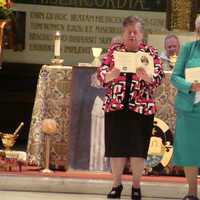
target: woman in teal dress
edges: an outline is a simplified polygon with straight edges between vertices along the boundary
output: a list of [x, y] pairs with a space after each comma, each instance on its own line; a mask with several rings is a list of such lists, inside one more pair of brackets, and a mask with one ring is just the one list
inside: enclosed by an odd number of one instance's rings
[[197, 40], [183, 45], [180, 52], [174, 69], [172, 74], [171, 79], [172, 84], [176, 87], [177, 93], [175, 101], [176, 119], [175, 139], [174, 146], [174, 153], [172, 163], [178, 166], [183, 166], [186, 178], [189, 186], [188, 190], [188, 194], [182, 200], [198, 200], [197, 193], [197, 181], [198, 169], [200, 166], [200, 155], [199, 157], [200, 149], [200, 83], [193, 82], [186, 80], [185, 76], [186, 74], [186, 69], [191, 69], [196, 67], [200, 67], [200, 15], [195, 22], [197, 36]]

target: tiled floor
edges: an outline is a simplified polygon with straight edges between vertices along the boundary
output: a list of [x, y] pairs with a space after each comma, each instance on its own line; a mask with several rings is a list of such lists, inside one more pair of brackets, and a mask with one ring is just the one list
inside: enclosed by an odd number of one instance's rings
[[[45, 174], [41, 172], [41, 169], [33, 167], [23, 167], [22, 173], [17, 170], [19, 169], [14, 169], [10, 172], [4, 171], [0, 171], [0, 200], [13, 200], [11, 199], [20, 200], [29, 200], [33, 199], [40, 200], [58, 200], [75, 200], [79, 199], [84, 200], [93, 200], [106, 199], [106, 194], [110, 189], [112, 185], [112, 175], [108, 172], [95, 172], [87, 171], [69, 170], [66, 172], [56, 171], [49, 174]], [[143, 176], [141, 185], [142, 193], [146, 198], [143, 198], [143, 200], [167, 200], [180, 199], [185, 195], [187, 191], [187, 187], [186, 182], [184, 177]], [[124, 189], [122, 195], [124, 195], [122, 199], [130, 199], [131, 185], [131, 181], [132, 177], [128, 175], [123, 175], [123, 181]], [[199, 196], [200, 194], [200, 179], [199, 181]]]
[[[96, 171], [76, 170], [60, 171], [55, 171], [52, 173], [42, 173], [42, 170], [38, 167], [27, 166], [22, 168], [22, 173], [21, 171], [20, 173], [18, 168], [14, 168], [11, 172], [2, 170], [0, 170], [0, 176], [3, 175], [11, 175], [23, 177], [25, 176], [42, 177], [57, 177], [68, 178], [77, 179], [75, 178], [82, 179], [86, 179], [105, 180], [112, 180], [112, 176], [110, 172]], [[186, 183], [186, 181], [184, 177], [166, 176], [142, 176], [142, 181], [146, 182], [175, 183]], [[129, 175], [123, 175], [123, 177], [122, 177], [124, 181], [131, 181], [132, 177]], [[199, 185], [200, 183], [200, 178], [199, 180]]]
[[[13, 200], [11, 199], [18, 200], [81, 200], [106, 200], [106, 197], [103, 195], [95, 195], [79, 194], [75, 194], [57, 193], [48, 193], [30, 192], [24, 192], [6, 191], [0, 191], [0, 194], [1, 200]], [[157, 198], [145, 198], [144, 196], [143, 200], [179, 200], [177, 199]], [[124, 197], [122, 197], [121, 200], [125, 199], [129, 199], [128, 195]]]

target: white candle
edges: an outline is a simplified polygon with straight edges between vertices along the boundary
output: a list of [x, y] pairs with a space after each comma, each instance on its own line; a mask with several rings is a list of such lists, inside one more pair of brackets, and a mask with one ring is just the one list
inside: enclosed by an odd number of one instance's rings
[[60, 57], [60, 44], [61, 40], [60, 33], [61, 32], [57, 31], [55, 37], [54, 53], [55, 58], [56, 57]]

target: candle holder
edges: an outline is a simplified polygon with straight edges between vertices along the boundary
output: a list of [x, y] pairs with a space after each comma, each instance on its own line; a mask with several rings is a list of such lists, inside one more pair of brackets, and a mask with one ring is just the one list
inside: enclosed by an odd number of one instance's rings
[[64, 59], [56, 58], [52, 59], [51, 60], [51, 64], [54, 65], [63, 65], [64, 61]]
[[42, 122], [42, 124], [41, 129], [44, 134], [45, 140], [45, 168], [41, 171], [44, 173], [52, 173], [53, 171], [49, 169], [50, 155], [50, 139], [51, 139], [50, 137], [58, 132], [58, 125], [54, 119], [44, 119]]

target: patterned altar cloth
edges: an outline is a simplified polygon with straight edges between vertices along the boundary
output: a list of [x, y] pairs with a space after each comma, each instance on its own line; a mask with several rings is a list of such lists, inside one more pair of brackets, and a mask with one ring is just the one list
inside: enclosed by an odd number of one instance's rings
[[174, 102], [176, 93], [176, 89], [174, 88], [170, 82], [171, 72], [169, 71], [165, 71], [165, 77], [163, 80], [163, 81], [162, 85], [157, 88], [155, 95], [156, 99], [156, 103], [158, 110], [155, 117], [159, 118], [160, 119], [166, 123], [169, 127], [173, 134], [175, 130], [175, 116], [176, 118], [174, 107]]
[[37, 87], [30, 128], [29, 134], [27, 151], [29, 164], [32, 164], [40, 166], [44, 166], [45, 150], [44, 139], [44, 135], [41, 131], [41, 123], [43, 119], [50, 118], [55, 119], [58, 125], [58, 133], [51, 136], [50, 147], [50, 168], [55, 169], [67, 169], [68, 167], [69, 138], [70, 115], [71, 105], [71, 89], [72, 69], [71, 67], [63, 66], [43, 65], [40, 71]]

